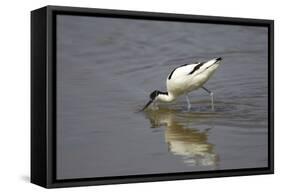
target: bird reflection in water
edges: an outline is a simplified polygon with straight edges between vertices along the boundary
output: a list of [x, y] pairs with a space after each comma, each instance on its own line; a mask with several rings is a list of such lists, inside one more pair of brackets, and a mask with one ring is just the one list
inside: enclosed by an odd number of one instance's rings
[[[145, 112], [146, 116], [150, 121], [152, 128], [158, 128], [162, 126], [166, 126], [165, 135], [165, 142], [167, 143], [169, 152], [175, 155], [182, 157], [184, 163], [190, 166], [210, 166], [217, 167], [219, 159], [218, 155], [214, 152], [214, 145], [208, 142], [208, 133], [211, 128], [205, 129], [201, 131], [197, 129], [188, 127], [187, 124], [191, 122], [196, 122], [196, 119], [199, 123], [200, 118], [190, 116], [190, 113], [184, 113], [174, 110], [161, 108], [157, 110], [150, 110]], [[206, 115], [204, 115], [204, 119], [206, 119]]]

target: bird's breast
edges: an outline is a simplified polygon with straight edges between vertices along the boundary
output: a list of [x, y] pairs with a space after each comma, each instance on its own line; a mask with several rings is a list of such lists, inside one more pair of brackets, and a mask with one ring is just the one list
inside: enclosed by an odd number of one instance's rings
[[191, 77], [191, 76], [184, 78], [179, 79], [167, 80], [167, 90], [177, 96], [190, 92], [199, 88], [203, 86], [209, 78], [209, 75], [207, 74], [202, 73]]
[[167, 88], [168, 92], [172, 93], [173, 95], [178, 96], [182, 94], [187, 92], [190, 86], [190, 80], [186, 78], [187, 79], [179, 79], [167, 80]]

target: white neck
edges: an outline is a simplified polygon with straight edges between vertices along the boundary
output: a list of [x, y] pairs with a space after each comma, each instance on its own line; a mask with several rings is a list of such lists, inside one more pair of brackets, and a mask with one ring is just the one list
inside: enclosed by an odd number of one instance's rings
[[157, 100], [164, 102], [171, 102], [176, 99], [175, 98], [173, 95], [172, 95], [168, 93], [169, 94], [160, 94], [157, 96]]

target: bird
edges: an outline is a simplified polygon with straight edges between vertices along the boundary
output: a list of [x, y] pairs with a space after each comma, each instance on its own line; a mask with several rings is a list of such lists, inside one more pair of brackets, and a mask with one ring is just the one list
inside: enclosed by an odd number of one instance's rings
[[218, 57], [207, 61], [181, 65], [181, 66], [174, 68], [167, 77], [166, 81], [166, 85], [167, 91], [163, 92], [158, 90], [154, 90], [150, 95], [150, 99], [141, 110], [142, 112], [146, 109], [152, 104], [159, 102], [165, 102], [167, 103], [172, 102], [182, 95], [186, 95], [187, 106], [188, 112], [191, 108], [191, 104], [189, 99], [188, 94], [189, 93], [200, 88], [201, 88], [209, 94], [211, 98], [211, 107], [214, 111], [214, 96], [213, 92], [205, 87], [204, 85], [210, 78], [218, 68], [222, 60], [222, 57]]

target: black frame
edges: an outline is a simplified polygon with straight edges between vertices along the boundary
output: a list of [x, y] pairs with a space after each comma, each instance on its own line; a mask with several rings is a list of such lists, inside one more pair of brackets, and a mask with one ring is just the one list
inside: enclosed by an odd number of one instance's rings
[[[52, 6], [47, 6], [31, 12], [31, 182], [38, 185], [48, 188], [79, 186], [109, 184], [132, 183], [137, 182], [160, 181], [202, 178], [236, 176], [247, 175], [270, 174], [274, 174], [274, 76], [274, 20], [249, 19], [225, 17], [206, 16], [175, 14], [144, 12], [114, 10], [83, 8]], [[107, 17], [127, 18], [153, 20], [202, 23], [225, 24], [268, 27], [268, 63], [269, 67], [268, 76], [268, 103], [269, 107], [268, 118], [269, 125], [268, 132], [268, 162], [269, 166], [266, 168], [253, 168], [233, 170], [225, 170], [198, 172], [156, 174], [146, 175], [120, 176], [100, 178], [84, 178], [76, 179], [56, 180], [56, 14]]]

